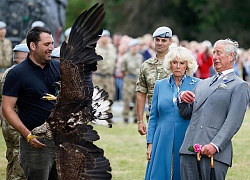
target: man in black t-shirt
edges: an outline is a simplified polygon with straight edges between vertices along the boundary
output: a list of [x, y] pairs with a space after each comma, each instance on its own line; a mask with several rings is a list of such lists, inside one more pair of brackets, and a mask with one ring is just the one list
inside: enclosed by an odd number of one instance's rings
[[[20, 140], [20, 155], [21, 165], [24, 170], [27, 179], [34, 179], [38, 180], [51, 179], [57, 179], [55, 164], [55, 146], [54, 141], [44, 138], [36, 138], [30, 135], [30, 131], [34, 128], [43, 124], [50, 114], [51, 110], [54, 106], [55, 101], [45, 101], [41, 99], [45, 93], [55, 94], [55, 88], [52, 84], [60, 79], [59, 61], [51, 60], [51, 54], [54, 47], [53, 45], [54, 41], [50, 31], [42, 27], [35, 27], [27, 32], [27, 45], [30, 51], [27, 58], [21, 63], [9, 71], [4, 84], [2, 100], [3, 114], [4, 116], [13, 127], [18, 130], [21, 135]], [[15, 112], [13, 108], [16, 104], [18, 108], [18, 116]]]

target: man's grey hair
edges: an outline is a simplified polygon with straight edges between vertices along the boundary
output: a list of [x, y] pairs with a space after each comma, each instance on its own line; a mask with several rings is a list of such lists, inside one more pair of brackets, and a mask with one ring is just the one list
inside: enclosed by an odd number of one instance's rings
[[223, 44], [225, 45], [224, 49], [227, 54], [228, 55], [232, 53], [234, 54], [234, 61], [236, 61], [238, 56], [237, 49], [239, 47], [239, 43], [236, 41], [234, 41], [228, 38], [229, 39], [220, 40], [216, 41], [214, 45], [214, 47], [218, 44]]

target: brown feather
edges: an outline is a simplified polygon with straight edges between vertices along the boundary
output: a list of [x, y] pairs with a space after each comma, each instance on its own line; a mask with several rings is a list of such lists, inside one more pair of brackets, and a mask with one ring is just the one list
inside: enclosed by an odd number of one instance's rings
[[[98, 134], [89, 123], [94, 119], [92, 104], [93, 89], [94, 89], [91, 78], [92, 72], [96, 70], [97, 66], [97, 61], [102, 60], [102, 57], [96, 54], [95, 49], [98, 38], [99, 39], [102, 32], [99, 28], [105, 18], [104, 6], [97, 3], [92, 7], [81, 14], [74, 23], [71, 30], [68, 43], [64, 42], [61, 47], [60, 57], [61, 87], [57, 99], [56, 105], [47, 121], [53, 134], [54, 139], [57, 146], [56, 158], [58, 175], [60, 180], [81, 179], [103, 179], [107, 180], [112, 178], [109, 160], [105, 158], [103, 150], [92, 143], [100, 138]], [[102, 117], [110, 118], [112, 117], [112, 113], [108, 113]]]

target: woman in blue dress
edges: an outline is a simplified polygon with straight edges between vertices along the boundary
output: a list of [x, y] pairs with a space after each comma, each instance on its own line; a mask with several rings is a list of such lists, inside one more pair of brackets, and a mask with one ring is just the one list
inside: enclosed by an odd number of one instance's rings
[[176, 47], [169, 51], [163, 63], [164, 69], [170, 76], [167, 78], [155, 82], [155, 84], [150, 115], [148, 126], [147, 139], [147, 158], [148, 162], [146, 171], [145, 180], [180, 180], [180, 161], [179, 150], [184, 138], [185, 132], [189, 124], [189, 120], [185, 120], [181, 118], [178, 112], [177, 101], [179, 92], [187, 90], [192, 90], [200, 80], [192, 76], [197, 69], [198, 65], [191, 51], [183, 47]]

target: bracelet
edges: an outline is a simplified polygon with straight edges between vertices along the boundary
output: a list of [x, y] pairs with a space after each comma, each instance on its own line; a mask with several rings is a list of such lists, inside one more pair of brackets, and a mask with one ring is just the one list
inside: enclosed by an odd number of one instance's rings
[[143, 122], [143, 120], [138, 120], [137, 123], [138, 124]]
[[39, 137], [35, 135], [32, 135], [30, 132], [26, 138], [27, 141], [29, 142], [31, 139]]

